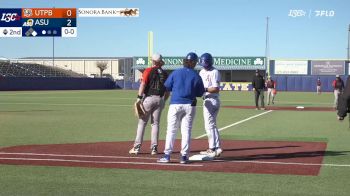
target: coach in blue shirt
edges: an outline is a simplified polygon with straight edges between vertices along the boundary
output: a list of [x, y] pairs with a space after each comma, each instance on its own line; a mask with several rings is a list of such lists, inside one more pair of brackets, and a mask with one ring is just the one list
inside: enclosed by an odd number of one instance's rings
[[165, 163], [170, 162], [170, 154], [172, 153], [176, 136], [177, 131], [181, 124], [181, 133], [182, 137], [181, 144], [181, 154], [180, 163], [185, 164], [189, 162], [188, 159], [190, 148], [191, 134], [192, 126], [196, 111], [196, 97], [200, 97], [204, 94], [205, 90], [202, 80], [198, 73], [194, 69], [194, 68], [198, 62], [198, 55], [192, 52], [186, 55], [186, 57], [184, 60], [184, 67], [176, 70], [169, 76], [164, 85], [168, 91], [172, 91], [171, 97], [167, 120], [168, 122], [164, 155], [158, 162]]

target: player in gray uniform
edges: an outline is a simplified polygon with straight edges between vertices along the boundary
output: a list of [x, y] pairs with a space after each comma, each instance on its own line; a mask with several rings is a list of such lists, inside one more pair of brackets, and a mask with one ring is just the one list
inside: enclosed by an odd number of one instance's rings
[[161, 68], [164, 64], [161, 54], [154, 54], [152, 57], [152, 62], [153, 66], [148, 68], [144, 71], [141, 84], [139, 88], [137, 99], [138, 102], [143, 102], [143, 105], [146, 111], [146, 115], [139, 119], [138, 122], [136, 137], [133, 148], [128, 153], [137, 155], [140, 151], [146, 126], [149, 119], [151, 116], [151, 125], [152, 129], [151, 138], [151, 154], [155, 156], [158, 152], [157, 147], [158, 147], [159, 129], [159, 123], [162, 111], [164, 107], [165, 102], [169, 95], [169, 93], [165, 91], [164, 83], [167, 78], [167, 73]]
[[200, 154], [204, 154], [210, 157], [216, 157], [220, 156], [223, 151], [221, 147], [220, 136], [217, 126], [217, 116], [219, 111], [220, 105], [219, 93], [220, 89], [220, 74], [218, 70], [213, 67], [214, 61], [212, 55], [208, 53], [204, 53], [200, 58], [200, 65], [204, 67], [199, 73], [202, 79], [205, 88], [205, 92], [203, 96], [203, 115], [205, 124], [205, 128], [208, 138], [209, 148], [205, 151], [200, 152]]

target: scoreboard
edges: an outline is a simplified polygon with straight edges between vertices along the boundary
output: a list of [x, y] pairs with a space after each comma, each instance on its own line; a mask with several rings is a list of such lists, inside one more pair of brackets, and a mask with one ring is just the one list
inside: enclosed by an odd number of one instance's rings
[[76, 8], [4, 8], [0, 9], [0, 37], [77, 37], [77, 12]]

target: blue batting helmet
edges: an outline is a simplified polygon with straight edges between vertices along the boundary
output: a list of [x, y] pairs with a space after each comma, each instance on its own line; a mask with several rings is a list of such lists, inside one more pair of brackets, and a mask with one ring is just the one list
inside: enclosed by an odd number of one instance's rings
[[198, 62], [198, 55], [196, 53], [192, 52], [191, 52], [187, 54], [185, 59], [188, 60], [189, 60], [193, 61]]
[[211, 54], [207, 53], [203, 53], [205, 54], [202, 54], [200, 58], [200, 63], [198, 63], [206, 69], [210, 69], [213, 65], [214, 64], [214, 60]]

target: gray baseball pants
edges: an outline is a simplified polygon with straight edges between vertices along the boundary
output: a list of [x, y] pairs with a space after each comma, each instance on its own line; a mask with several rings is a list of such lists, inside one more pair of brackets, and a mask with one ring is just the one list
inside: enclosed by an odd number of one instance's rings
[[145, 128], [150, 117], [151, 117], [151, 147], [155, 145], [158, 145], [159, 131], [159, 125], [162, 109], [163, 111], [164, 105], [164, 100], [162, 97], [155, 95], [151, 95], [153, 96], [148, 96], [144, 99], [143, 104], [144, 107], [146, 111], [146, 115], [143, 118], [139, 119], [138, 124], [136, 138], [134, 144], [134, 146], [141, 144], [142, 144], [145, 130]]

